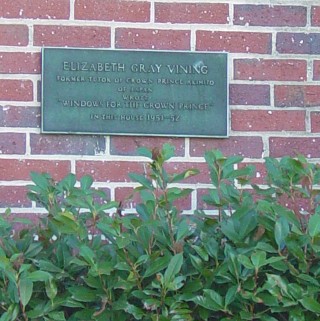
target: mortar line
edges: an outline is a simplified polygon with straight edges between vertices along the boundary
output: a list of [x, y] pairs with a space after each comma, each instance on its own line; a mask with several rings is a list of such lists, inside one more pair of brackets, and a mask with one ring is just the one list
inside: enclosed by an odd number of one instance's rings
[[190, 31], [190, 50], [192, 51], [196, 51], [196, 30], [195, 28], [191, 28]]
[[28, 25], [28, 35], [29, 39], [28, 46], [33, 46], [33, 37], [34, 31], [33, 24], [29, 24], [31, 25]]
[[190, 138], [185, 138], [185, 157], [186, 159], [190, 159], [191, 155], [190, 157]]
[[27, 132], [25, 136], [26, 138], [26, 155], [31, 155], [31, 148], [30, 137], [30, 133]]
[[234, 25], [234, 3], [230, 3], [229, 6], [229, 15], [228, 17], [229, 21], [229, 25], [232, 26]]
[[155, 23], [155, 5], [154, 0], [151, 0], [150, 5], [150, 23]]
[[71, 160], [70, 161], [70, 169], [71, 173], [76, 174], [76, 161], [77, 160], [73, 159]]
[[75, 0], [70, 0], [70, 15], [69, 17], [70, 21], [74, 21], [75, 19], [75, 14], [74, 16], [75, 10], [74, 11], [75, 4]]
[[306, 110], [305, 124], [306, 128], [306, 133], [312, 133], [311, 118], [311, 112], [310, 110]]
[[110, 41], [111, 39], [110, 45], [111, 49], [115, 49], [116, 47], [116, 38], [115, 40], [116, 36], [116, 27], [112, 26], [111, 28], [110, 26]]

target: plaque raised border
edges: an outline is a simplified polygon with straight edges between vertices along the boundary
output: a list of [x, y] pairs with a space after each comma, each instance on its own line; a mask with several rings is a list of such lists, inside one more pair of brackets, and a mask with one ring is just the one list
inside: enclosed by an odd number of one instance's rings
[[67, 48], [42, 48], [42, 95], [41, 102], [42, 108], [41, 129], [42, 133], [61, 134], [86, 134], [187, 137], [229, 137], [228, 76], [228, 53], [172, 51], [150, 51]]

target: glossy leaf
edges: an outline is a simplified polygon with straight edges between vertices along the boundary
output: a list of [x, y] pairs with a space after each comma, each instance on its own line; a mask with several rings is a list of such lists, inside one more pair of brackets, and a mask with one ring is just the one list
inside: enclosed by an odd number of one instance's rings
[[251, 255], [251, 259], [252, 263], [255, 268], [259, 268], [265, 265], [266, 259], [266, 252], [262, 251], [256, 251]]
[[55, 281], [53, 280], [55, 279], [49, 279], [49, 280], [45, 282], [45, 285], [46, 293], [49, 299], [52, 300], [55, 298], [58, 292], [57, 286]]
[[253, 265], [251, 261], [247, 256], [243, 255], [239, 255], [238, 257], [238, 261], [244, 266], [248, 269], [254, 269], [255, 266]]
[[68, 288], [68, 290], [72, 295], [72, 297], [71, 298], [77, 301], [84, 302], [94, 302], [97, 300], [97, 296], [95, 291], [91, 290], [88, 288], [85, 289], [81, 286], [75, 286]]
[[189, 169], [179, 174], [177, 174], [173, 175], [170, 179], [170, 183], [174, 183], [179, 182], [183, 180], [196, 175], [199, 174], [199, 170], [195, 169]]
[[174, 255], [171, 259], [166, 270], [164, 274], [164, 284], [167, 285], [171, 282], [172, 282], [176, 275], [179, 273], [183, 263], [183, 253], [179, 253], [179, 254]]
[[44, 260], [39, 260], [38, 263], [40, 269], [44, 271], [56, 273], [59, 273], [63, 271], [63, 270], [52, 263], [52, 262]]
[[48, 318], [49, 316], [50, 320], [55, 321], [66, 321], [65, 317], [64, 312], [60, 311], [55, 311], [57, 312], [52, 312], [48, 313]]
[[275, 225], [274, 232], [276, 242], [280, 250], [281, 249], [285, 246], [285, 240], [289, 233], [289, 225], [288, 221], [285, 218], [281, 218], [277, 220]]
[[238, 286], [235, 285], [235, 286], [230, 287], [227, 292], [225, 298], [225, 310], [235, 299], [236, 295], [238, 291]]
[[49, 183], [52, 177], [47, 174], [40, 174], [36, 172], [32, 172], [31, 171], [30, 176], [32, 180], [36, 185], [37, 186], [43, 190], [47, 190], [49, 186]]
[[206, 296], [207, 299], [210, 299], [214, 306], [215, 306], [219, 309], [223, 309], [224, 308], [224, 304], [223, 299], [221, 295], [215, 291], [210, 289], [205, 289], [204, 292]]
[[81, 188], [85, 190], [90, 189], [93, 183], [93, 178], [91, 176], [87, 175], [83, 176], [80, 180]]
[[20, 301], [24, 308], [28, 304], [31, 298], [33, 290], [33, 282], [30, 280], [26, 278], [22, 278], [19, 282], [19, 289]]
[[33, 282], [42, 281], [40, 282], [45, 282], [52, 278], [52, 275], [48, 272], [38, 270], [40, 271], [31, 272], [33, 273], [28, 274], [27, 279]]
[[177, 231], [176, 242], [177, 242], [183, 239], [191, 233], [191, 229], [189, 224], [185, 221], [187, 220], [183, 220], [178, 224]]
[[319, 214], [315, 214], [311, 216], [308, 223], [308, 227], [309, 235], [312, 237], [318, 236], [320, 233], [320, 216]]
[[152, 262], [152, 264], [148, 267], [143, 276], [145, 277], [145, 278], [155, 274], [163, 270], [168, 267], [171, 258], [169, 255], [165, 255], [165, 256], [158, 258]]
[[148, 189], [153, 190], [154, 188], [151, 181], [144, 176], [139, 174], [133, 173], [129, 173], [129, 176], [132, 181], [139, 183], [145, 188]]
[[141, 156], [148, 157], [146, 158], [152, 159], [152, 154], [151, 150], [145, 147], [141, 147], [137, 148], [137, 154]]
[[87, 246], [84, 245], [80, 247], [80, 251], [79, 253], [81, 257], [83, 257], [88, 264], [93, 265], [94, 263], [95, 258], [95, 254], [92, 249], [91, 249]]
[[302, 306], [308, 310], [318, 314], [320, 314], [320, 303], [313, 298], [311, 297], [304, 297], [299, 301], [302, 305]]

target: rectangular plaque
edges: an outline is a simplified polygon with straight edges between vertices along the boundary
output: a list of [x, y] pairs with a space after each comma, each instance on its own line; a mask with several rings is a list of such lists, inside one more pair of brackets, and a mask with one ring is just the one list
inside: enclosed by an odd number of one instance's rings
[[228, 96], [227, 53], [143, 51], [44, 48], [42, 55], [42, 133], [59, 133], [121, 135], [168, 136], [199, 137], [228, 137]]

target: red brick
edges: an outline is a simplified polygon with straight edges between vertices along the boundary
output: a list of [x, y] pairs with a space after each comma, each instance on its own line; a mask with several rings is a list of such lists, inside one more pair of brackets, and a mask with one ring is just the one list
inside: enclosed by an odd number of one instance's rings
[[312, 6], [311, 13], [311, 22], [312, 26], [320, 26], [320, 6], [314, 6], [313, 8]]
[[314, 133], [320, 133], [320, 112], [311, 112], [311, 131]]
[[0, 106], [0, 127], [40, 127], [40, 107], [26, 107], [6, 106]]
[[0, 17], [7, 18], [17, 18], [21, 19], [25, 18], [44, 19], [68, 19], [70, 14], [69, 0], [34, 0], [30, 1], [22, 0], [2, 0], [0, 4]]
[[197, 38], [196, 41], [196, 49], [206, 51], [206, 50], [219, 51], [224, 51], [238, 53], [257, 53], [266, 54], [271, 53], [272, 49], [272, 35], [269, 33], [245, 32], [206, 31], [201, 30], [196, 33]]
[[231, 118], [232, 122], [232, 129], [236, 131], [305, 131], [305, 111], [283, 111], [275, 110], [271, 111], [263, 110], [233, 110]]
[[104, 182], [131, 182], [128, 174], [132, 172], [139, 173], [144, 173], [144, 163], [140, 163], [131, 161], [121, 161], [117, 162], [111, 161], [76, 161], [76, 173], [78, 177], [85, 175], [91, 175], [95, 181]]
[[220, 3], [215, 4], [205, 3], [155, 3], [155, 21], [163, 23], [201, 23], [220, 24], [224, 24], [228, 23], [229, 9], [228, 4]]
[[76, 0], [75, 5], [75, 19], [90, 20], [118, 21], [131, 22], [146, 22], [150, 21], [150, 3], [146, 1], [133, 1], [111, 0]]
[[21, 74], [39, 74], [41, 70], [40, 53], [33, 53], [11, 52], [0, 52], [0, 73]]
[[190, 50], [190, 31], [180, 30], [172, 30], [150, 29], [124, 28], [116, 28], [116, 48], [138, 49], [175, 50]]
[[261, 137], [251, 136], [235, 136], [225, 139], [202, 139], [198, 138], [190, 139], [190, 156], [204, 156], [205, 151], [213, 149], [217, 149], [221, 151], [225, 156], [238, 155], [245, 157], [252, 158], [261, 158], [263, 151], [263, 143]]
[[[127, 174], [131, 173], [137, 173], [142, 174], [148, 167], [145, 166], [146, 162], [137, 162], [121, 161], [117, 162], [105, 161], [78, 161], [76, 164], [76, 172], [78, 177], [89, 174], [97, 181], [110, 182], [132, 182]], [[205, 183], [209, 183], [208, 168], [206, 163], [195, 163], [169, 162], [165, 164], [166, 171], [170, 174], [180, 173], [188, 169], [196, 169], [201, 170], [199, 174], [188, 178], [180, 182], [183, 183], [190, 184]]]
[[136, 207], [140, 202], [141, 204], [141, 199], [139, 193], [134, 193], [134, 188], [130, 187], [119, 187], [115, 188], [115, 200], [119, 202], [121, 202], [121, 206], [123, 210], [132, 210], [132, 212], [135, 212]]
[[275, 106], [282, 107], [311, 107], [320, 106], [320, 86], [315, 85], [301, 86], [297, 85], [287, 86], [275, 85]]
[[156, 147], [161, 148], [164, 143], [168, 143], [175, 146], [175, 156], [184, 156], [184, 139], [180, 138], [174, 138], [152, 137], [140, 137], [118, 136], [111, 136], [110, 139], [110, 153], [113, 155], [122, 155], [129, 156], [138, 155], [136, 150], [140, 147], [145, 147], [151, 149], [151, 150]]
[[28, 80], [12, 80], [6, 79], [8, 80], [0, 80], [0, 100], [11, 101], [32, 101], [33, 99], [33, 85], [32, 81]]
[[71, 169], [70, 162], [68, 161], [30, 160], [0, 159], [0, 180], [6, 181], [15, 180], [30, 180], [30, 171], [40, 172], [38, 173], [44, 172], [48, 173], [56, 180], [61, 179], [69, 173]]
[[64, 26], [34, 25], [34, 46], [59, 46], [78, 47], [85, 47], [106, 48], [110, 47], [111, 39], [110, 27], [72, 26]]
[[190, 177], [178, 183], [193, 184], [204, 183], [202, 184], [210, 183], [210, 179], [208, 167], [206, 163], [202, 162], [194, 162], [190, 163], [182, 162], [184, 163], [178, 162], [168, 162], [165, 166], [166, 171], [171, 175], [174, 174], [181, 173], [189, 169], [195, 169], [199, 170], [199, 174]]
[[28, 45], [29, 40], [29, 36], [28, 27], [25, 25], [0, 25], [0, 46], [24, 46]]
[[294, 199], [293, 199], [286, 194], [281, 194], [283, 195], [279, 195], [277, 201], [278, 199], [279, 204], [293, 211], [298, 219], [302, 222], [304, 221], [305, 223], [306, 218], [305, 214], [301, 214], [306, 212], [310, 213], [314, 213], [315, 208], [308, 198], [304, 198], [299, 195], [295, 195]]
[[255, 168], [255, 173], [253, 177], [250, 181], [251, 184], [264, 184], [266, 183], [267, 171], [264, 163], [256, 163], [258, 162], [252, 163], [246, 163], [244, 162], [238, 165], [240, 169], [249, 166], [254, 166]]
[[0, 133], [0, 154], [25, 154], [26, 148], [26, 139], [25, 134], [15, 133]]
[[277, 5], [273, 6], [267, 5], [245, 5], [234, 5], [234, 24], [237, 25], [264, 26], [301, 27], [306, 25], [307, 19], [307, 8], [302, 6], [285, 6]]
[[[26, 219], [28, 220], [35, 226], [40, 223], [39, 222], [40, 218], [44, 217], [47, 214], [33, 213], [15, 213], [15, 211], [13, 208], [10, 215], [8, 218], [8, 220], [12, 222], [13, 221], [18, 218], [21, 219]], [[21, 222], [13, 222], [13, 228], [16, 233], [19, 231], [28, 227], [30, 227], [30, 225], [27, 225]]]
[[309, 158], [320, 158], [320, 148], [319, 150], [320, 138], [318, 137], [270, 137], [269, 141], [270, 149], [270, 157], [296, 156], [301, 154]]
[[192, 200], [192, 194], [190, 194], [180, 199], [174, 201], [173, 204], [178, 210], [179, 212], [188, 211], [186, 210], [191, 210]]
[[266, 105], [270, 105], [270, 85], [263, 85], [241, 84], [231, 84], [229, 87], [229, 101], [231, 105], [253, 105], [257, 106]]
[[276, 48], [279, 53], [298, 54], [320, 54], [320, 33], [290, 33], [278, 32], [276, 40]]
[[97, 136], [67, 135], [45, 135], [31, 134], [30, 141], [32, 154], [51, 155], [61, 154], [62, 155], [94, 155], [105, 152], [105, 141], [103, 136], [95, 137]]
[[307, 60], [300, 60], [290, 59], [286, 60], [272, 59], [236, 59], [234, 62], [234, 78], [242, 80], [258, 80], [265, 81], [263, 80], [286, 81], [305, 81], [307, 78]]
[[0, 203], [2, 207], [20, 207], [18, 208], [26, 207], [30, 207], [31, 205], [31, 201], [27, 199], [26, 194], [27, 192], [27, 188], [23, 186], [0, 186]]
[[315, 60], [313, 63], [313, 80], [320, 80], [320, 60]]
[[24, 154], [25, 152], [26, 139], [24, 134], [12, 133], [0, 133], [0, 154]]

